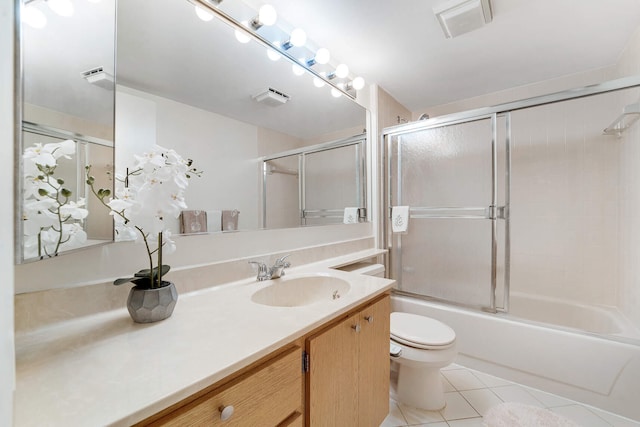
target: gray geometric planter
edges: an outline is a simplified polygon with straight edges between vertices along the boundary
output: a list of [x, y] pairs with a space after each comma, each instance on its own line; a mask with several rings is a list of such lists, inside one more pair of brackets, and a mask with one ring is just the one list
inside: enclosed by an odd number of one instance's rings
[[178, 298], [177, 290], [172, 282], [162, 281], [162, 287], [154, 289], [141, 289], [136, 286], [132, 287], [128, 296], [127, 305], [128, 310], [133, 320], [137, 323], [149, 323], [163, 320], [171, 316]]

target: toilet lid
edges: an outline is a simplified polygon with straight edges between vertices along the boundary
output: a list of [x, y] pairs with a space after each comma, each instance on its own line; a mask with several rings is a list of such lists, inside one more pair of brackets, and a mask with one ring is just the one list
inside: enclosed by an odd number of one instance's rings
[[408, 313], [396, 312], [392, 312], [390, 320], [390, 326], [391, 338], [396, 341], [412, 347], [429, 349], [446, 347], [451, 345], [455, 340], [456, 336], [454, 330], [440, 321], [427, 317]]

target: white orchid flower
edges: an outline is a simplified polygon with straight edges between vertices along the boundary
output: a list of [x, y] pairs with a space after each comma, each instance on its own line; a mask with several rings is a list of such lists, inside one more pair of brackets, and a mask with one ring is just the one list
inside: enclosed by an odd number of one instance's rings
[[55, 159], [63, 157], [70, 160], [75, 153], [76, 149], [76, 141], [68, 139], [59, 143], [51, 143], [47, 144], [44, 148], [52, 154]]
[[57, 165], [56, 158], [52, 154], [48, 144], [44, 147], [42, 143], [38, 143], [30, 147], [27, 147], [24, 152], [23, 157], [24, 160], [28, 160], [34, 164], [39, 164], [39, 165], [52, 167]]
[[60, 212], [64, 217], [68, 217], [72, 218], [76, 220], [81, 220], [85, 219], [88, 215], [88, 210], [84, 208], [85, 204], [85, 200], [82, 198], [77, 201], [79, 202], [69, 201], [64, 205], [60, 207]]

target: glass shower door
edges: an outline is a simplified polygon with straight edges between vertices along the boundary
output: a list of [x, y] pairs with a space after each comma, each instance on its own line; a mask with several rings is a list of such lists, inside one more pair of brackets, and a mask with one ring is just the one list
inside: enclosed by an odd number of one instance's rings
[[504, 287], [505, 260], [498, 261], [498, 256], [504, 254], [504, 243], [508, 229], [505, 221], [507, 152], [506, 144], [498, 144], [498, 138], [506, 142], [507, 118], [491, 115], [472, 120], [405, 132], [387, 136], [389, 206], [409, 206], [409, 225], [406, 233], [392, 233], [389, 226], [390, 276], [398, 281], [398, 289], [403, 292], [494, 311], [496, 307], [496, 289]]

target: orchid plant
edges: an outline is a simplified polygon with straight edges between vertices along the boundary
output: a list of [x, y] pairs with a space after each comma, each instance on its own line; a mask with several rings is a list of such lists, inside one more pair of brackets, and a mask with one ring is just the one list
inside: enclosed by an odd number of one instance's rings
[[[141, 238], [144, 243], [148, 257], [149, 267], [136, 273], [131, 277], [117, 279], [113, 284], [118, 285], [130, 282], [143, 289], [154, 289], [166, 286], [161, 277], [170, 270], [170, 266], [162, 264], [162, 255], [173, 253], [176, 247], [166, 222], [168, 218], [177, 218], [187, 206], [183, 197], [191, 176], [200, 176], [201, 172], [193, 168], [191, 160], [185, 160], [173, 150], [155, 146], [151, 151], [135, 157], [135, 164], [133, 168], [127, 169], [125, 175], [116, 175], [116, 188], [115, 195], [111, 197], [111, 189], [95, 189], [95, 179], [91, 174], [91, 166], [86, 166], [86, 181], [93, 193], [103, 205], [107, 207], [113, 217], [118, 240], [137, 240]], [[154, 267], [154, 254], [157, 258], [157, 263]]]
[[76, 149], [76, 143], [72, 140], [66, 140], [61, 142], [45, 144], [39, 143], [25, 149], [23, 156], [23, 210], [22, 214], [24, 238], [24, 258], [30, 258], [37, 257], [42, 258], [56, 256], [60, 251], [81, 246], [87, 239], [87, 235], [83, 228], [83, 221], [88, 215], [84, 198], [72, 199], [73, 193], [65, 184], [64, 180], [56, 172], [60, 158], [71, 159]]

